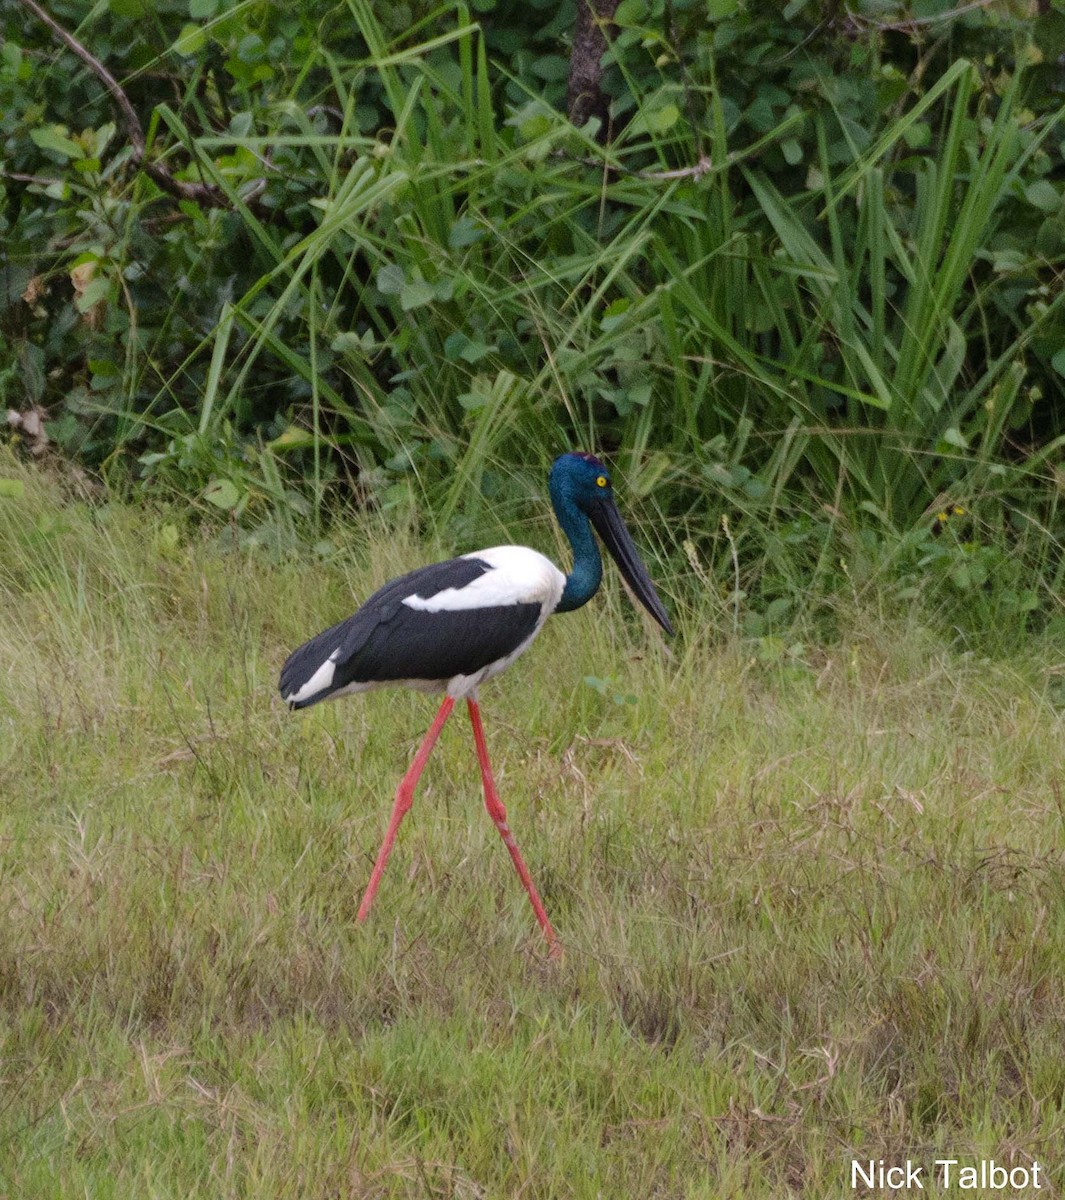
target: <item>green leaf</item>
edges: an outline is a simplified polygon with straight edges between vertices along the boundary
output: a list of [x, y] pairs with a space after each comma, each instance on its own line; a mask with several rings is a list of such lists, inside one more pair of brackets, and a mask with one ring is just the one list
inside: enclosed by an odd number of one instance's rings
[[400, 303], [403, 310], [408, 311], [424, 306], [432, 302], [436, 297], [434, 287], [418, 275], [417, 277], [404, 285], [400, 292]]
[[661, 133], [666, 131], [676, 124], [680, 117], [680, 111], [676, 104], [668, 103], [659, 107], [647, 108], [642, 108], [633, 121], [630, 128], [635, 132]]
[[484, 231], [482, 227], [467, 216], [461, 216], [450, 228], [448, 238], [448, 244], [451, 249], [460, 249], [475, 243], [484, 237]]
[[309, 448], [314, 446], [316, 440], [314, 434], [309, 430], [294, 426], [289, 426], [277, 437], [267, 444], [267, 448], [274, 452]]
[[445, 357], [451, 361], [462, 360], [472, 365], [479, 361], [496, 347], [491, 347], [480, 341], [471, 339], [462, 332], [455, 332], [446, 337], [444, 345]]
[[107, 297], [110, 289], [110, 281], [105, 277], [99, 277], [91, 280], [85, 288], [77, 297], [75, 303], [79, 312], [86, 313]]
[[172, 45], [171, 49], [180, 56], [190, 57], [198, 53], [206, 43], [208, 37], [200, 25], [189, 23], [184, 26]]
[[186, 58], [192, 58], [192, 54], [197, 54], [206, 46], [207, 36], [199, 25], [188, 24], [182, 26], [180, 34], [175, 37], [172, 49], [175, 54], [179, 54]]
[[12, 77], [17, 78], [22, 62], [22, 51], [20, 46], [11, 41], [5, 41], [0, 47], [0, 61], [6, 70], [11, 73]]
[[406, 283], [405, 273], [402, 267], [397, 264], [387, 264], [378, 270], [376, 283], [379, 291], [385, 295], [400, 295]]
[[25, 492], [25, 486], [23, 481], [14, 479], [4, 479], [0, 478], [0, 498], [17, 499], [23, 499]]
[[227, 511], [235, 508], [240, 499], [240, 494], [236, 486], [231, 480], [221, 479], [210, 482], [204, 490], [203, 495], [208, 502], [217, 507]]
[[738, 11], [738, 0], [707, 0], [706, 12], [710, 21], [720, 21], [732, 16]]
[[537, 114], [522, 122], [519, 127], [522, 139], [526, 143], [533, 142], [547, 135], [551, 131], [553, 123], [549, 116]]
[[930, 145], [932, 138], [931, 126], [925, 122], [917, 122], [904, 130], [904, 139], [908, 147], [915, 149], [921, 149]]
[[218, 9], [219, 0], [189, 0], [189, 15], [194, 20], [208, 20], [214, 17]]
[[478, 362], [496, 348], [495, 346], [489, 346], [479, 341], [470, 340], [460, 353], [463, 360], [472, 365]]
[[615, 22], [620, 26], [629, 26], [641, 24], [646, 20], [648, 9], [647, 0], [621, 0], [614, 15]]
[[27, 340], [21, 343], [18, 355], [18, 363], [26, 396], [32, 404], [38, 404], [42, 398], [45, 387], [45, 354], [42, 347]]
[[250, 33], [242, 38], [237, 48], [237, 55], [241, 62], [247, 64], [253, 64], [261, 62], [265, 55], [265, 44], [261, 36], [255, 33]]
[[1060, 375], [1065, 376], [1065, 349], [1057, 351], [1052, 357], [1051, 362], [1054, 368]]
[[155, 547], [157, 551], [165, 556], [172, 556], [178, 548], [180, 543], [180, 534], [177, 526], [172, 523], [166, 523], [158, 529], [155, 539]]
[[1019, 249], [1007, 248], [990, 251], [990, 257], [993, 270], [998, 273], [1008, 273], [1020, 271], [1025, 268], [1028, 262], [1028, 255]]
[[93, 139], [93, 148], [96, 156], [100, 158], [116, 132], [116, 126], [114, 122], [107, 122], [96, 129]]
[[566, 79], [569, 68], [569, 60], [559, 55], [547, 54], [534, 60], [530, 65], [530, 69], [533, 74], [546, 81], [560, 81]]
[[65, 158], [81, 159], [86, 155], [82, 147], [65, 135], [65, 127], [59, 126], [44, 128], [31, 130], [30, 137], [39, 148], [60, 155]]
[[1056, 211], [1059, 207], [1061, 202], [1061, 196], [1056, 188], [1048, 180], [1038, 180], [1028, 186], [1025, 190], [1025, 196], [1029, 203], [1046, 212]]
[[765, 483], [757, 477], [753, 475], [743, 483], [743, 489], [749, 498], [756, 501], [764, 499], [769, 494], [769, 489]]
[[359, 354], [363, 349], [362, 337], [354, 331], [345, 331], [336, 335], [330, 343], [330, 349], [336, 353], [347, 354]]
[[627, 298], [623, 297], [613, 301], [605, 310], [600, 323], [603, 330], [609, 332], [621, 323], [632, 302]]

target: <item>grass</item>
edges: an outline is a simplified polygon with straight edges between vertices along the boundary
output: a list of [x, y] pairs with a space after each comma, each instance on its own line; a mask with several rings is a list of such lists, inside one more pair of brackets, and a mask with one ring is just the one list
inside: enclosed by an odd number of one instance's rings
[[833, 646], [740, 641], [717, 632], [715, 613], [674, 606], [682, 632], [668, 657], [612, 587], [586, 611], [552, 621], [533, 651], [481, 696], [501, 791], [567, 955], [552, 965], [508, 860], [481, 806], [474, 752], [461, 715], [444, 731], [366, 927], [353, 921], [396, 783], [434, 708], [423, 696], [383, 692], [296, 716], [281, 710], [274, 684], [284, 654], [390, 575], [433, 551], [380, 525], [355, 526], [330, 562], [269, 561], [156, 514], [73, 499], [46, 477], [25, 473], [26, 496], [0, 500], [0, 1197], [754, 1197], [850, 1195], [850, 1157], [930, 1162], [940, 1156], [1043, 1163], [1050, 1195], [1061, 1193], [1065, 1077], [1064, 728], [1052, 702], [1062, 648], [1034, 643], [1025, 659], [992, 662], [951, 648], [910, 617], [851, 614]]

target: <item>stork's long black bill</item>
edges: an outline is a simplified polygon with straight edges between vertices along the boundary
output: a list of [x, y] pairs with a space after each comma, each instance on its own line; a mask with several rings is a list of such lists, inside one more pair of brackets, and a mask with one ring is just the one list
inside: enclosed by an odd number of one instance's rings
[[671, 635], [675, 634], [665, 609], [658, 595], [631, 536], [612, 498], [605, 496], [588, 511], [590, 519], [606, 548], [616, 562], [622, 574], [635, 596], [664, 630]]

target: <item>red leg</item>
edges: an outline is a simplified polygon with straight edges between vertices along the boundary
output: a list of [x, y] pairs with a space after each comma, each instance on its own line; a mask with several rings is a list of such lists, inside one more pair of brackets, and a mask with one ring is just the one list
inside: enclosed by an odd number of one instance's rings
[[444, 700], [412, 763], [397, 789], [390, 821], [357, 915], [357, 920], [361, 922], [368, 915], [402, 820], [411, 806], [416, 785], [436, 741], [454, 705], [454, 699], [448, 695]]
[[468, 696], [467, 701], [482, 777], [486, 809], [496, 826], [510, 854], [517, 872], [528, 894], [538, 921], [550, 947], [551, 957], [561, 956], [561, 946], [551, 925], [530, 874], [507, 822], [505, 809], [495, 788], [477, 702]]

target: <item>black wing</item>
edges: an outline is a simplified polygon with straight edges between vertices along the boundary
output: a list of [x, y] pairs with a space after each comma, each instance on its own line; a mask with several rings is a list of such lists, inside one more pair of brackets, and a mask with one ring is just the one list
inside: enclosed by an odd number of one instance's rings
[[421, 568], [384, 585], [351, 617], [329, 628], [293, 652], [282, 668], [279, 690], [286, 701], [298, 692], [327, 661], [336, 664], [330, 683], [299, 702], [289, 702], [297, 709], [322, 701], [350, 684], [410, 680], [445, 681], [457, 675], [471, 674], [516, 650], [534, 631], [543, 609], [537, 602], [432, 612], [403, 605], [403, 599], [416, 595], [427, 600], [445, 589], [461, 589], [494, 568], [477, 558], [458, 558]]

